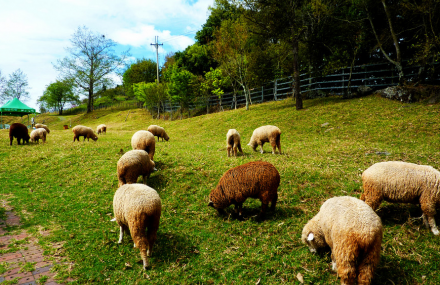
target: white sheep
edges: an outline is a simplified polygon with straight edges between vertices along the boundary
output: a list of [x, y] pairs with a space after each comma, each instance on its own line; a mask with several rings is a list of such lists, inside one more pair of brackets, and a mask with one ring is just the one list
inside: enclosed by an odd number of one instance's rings
[[31, 132], [30, 137], [31, 142], [39, 142], [39, 139], [41, 139], [44, 144], [46, 140], [46, 137], [47, 133], [46, 129], [42, 128], [37, 128]]
[[425, 224], [437, 236], [439, 233], [434, 217], [436, 213], [436, 205], [440, 205], [440, 172], [430, 166], [397, 161], [390, 161], [377, 163], [373, 165], [363, 172], [362, 177], [364, 191], [360, 199], [364, 201], [371, 206], [373, 210], [377, 209], [383, 200], [390, 202], [407, 203], [420, 204], [423, 213], [422, 217]]
[[147, 129], [147, 131], [151, 132], [154, 136], [157, 136], [159, 142], [159, 138], [162, 138], [162, 142], [165, 139], [167, 142], [169, 139], [169, 137], [165, 131], [164, 128], [161, 127], [156, 125], [150, 125]]
[[35, 124], [35, 128], [37, 129], [40, 128], [44, 128], [46, 131], [48, 135], [50, 132], [49, 127], [48, 129], [47, 125], [41, 124], [37, 123], [39, 124]]
[[[161, 200], [157, 192], [152, 188], [143, 184], [126, 184], [118, 188], [115, 193], [113, 201], [114, 213], [115, 218], [111, 221], [116, 221], [120, 228], [120, 235], [118, 243], [122, 243], [124, 232], [131, 234], [135, 247], [138, 247], [143, 261], [143, 270], [149, 266], [147, 256], [151, 256], [153, 246], [156, 240], [156, 236], [159, 225], [161, 213]], [[147, 230], [145, 235], [146, 228]]]
[[236, 156], [237, 156], [237, 148], [243, 155], [243, 152], [241, 146], [241, 140], [240, 135], [236, 129], [229, 129], [226, 136], [227, 146], [227, 154], [229, 158], [230, 156], [231, 148], [233, 151], [233, 155]]
[[345, 196], [343, 197], [336, 197], [329, 199], [322, 205], [318, 214], [311, 219], [305, 226], [302, 232], [302, 242], [308, 245], [311, 252], [317, 252], [317, 250], [329, 246], [331, 250], [332, 268], [338, 275], [341, 279], [341, 284], [354, 284], [357, 278], [357, 285], [364, 284], [370, 284], [374, 274], [374, 271], [379, 262], [380, 258], [381, 245], [383, 233], [383, 229], [380, 217], [365, 203], [357, 198]]
[[119, 160], [117, 164], [117, 172], [119, 183], [119, 187], [126, 184], [136, 183], [139, 176], [142, 175], [143, 177], [143, 183], [146, 184], [146, 179], [150, 177], [151, 172], [156, 171], [155, 165], [154, 161], [150, 160], [149, 156], [147, 152], [143, 150], [131, 150], [124, 154]]
[[106, 128], [108, 127], [104, 124], [101, 124], [97, 126], [97, 134], [106, 133]]
[[260, 152], [263, 153], [263, 146], [265, 142], [270, 142], [270, 143], [272, 147], [272, 154], [275, 154], [276, 149], [278, 146], [278, 150], [281, 155], [281, 148], [280, 139], [281, 131], [278, 127], [270, 125], [266, 125], [268, 126], [263, 126], [258, 128], [254, 130], [252, 136], [248, 145], [251, 146], [254, 151], [256, 151], [256, 147], [259, 145], [261, 148]]
[[73, 141], [78, 140], [79, 142], [79, 137], [82, 136], [84, 137], [84, 142], [86, 138], [87, 138], [89, 142], [89, 138], [91, 138], [95, 141], [99, 139], [98, 138], [97, 136], [90, 127], [83, 126], [81, 125], [76, 125], [72, 130], [74, 134], [74, 136]]
[[155, 138], [153, 134], [151, 132], [143, 130], [139, 130], [141, 131], [138, 131], [132, 136], [131, 143], [133, 150], [145, 150], [149, 155], [151, 160], [154, 160], [155, 146]]

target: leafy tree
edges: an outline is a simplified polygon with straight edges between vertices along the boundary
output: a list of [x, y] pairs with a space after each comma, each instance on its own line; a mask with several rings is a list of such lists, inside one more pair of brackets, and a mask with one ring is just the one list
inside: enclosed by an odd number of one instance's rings
[[2, 74], [1, 69], [0, 71], [0, 100], [2, 96], [2, 95], [6, 88], [6, 83], [7, 83], [6, 79]]
[[3, 91], [1, 94], [1, 100], [6, 101], [16, 98], [23, 101], [29, 99], [29, 92], [27, 91], [28, 87], [28, 82], [27, 75], [22, 72], [21, 69], [18, 69], [9, 75], [9, 79], [7, 80]]
[[189, 46], [182, 52], [176, 52], [174, 55], [175, 60], [179, 67], [181, 67], [187, 70], [195, 75], [202, 75], [210, 70], [211, 66], [215, 68], [218, 65], [212, 57], [209, 52], [209, 50], [206, 45], [201, 45], [197, 43]]
[[156, 63], [150, 59], [137, 59], [135, 63], [132, 63], [128, 69], [123, 73], [123, 83], [128, 97], [130, 98], [134, 96], [133, 88], [133, 84], [143, 82], [149, 83], [150, 82], [155, 82], [157, 79], [157, 70]]
[[167, 98], [167, 83], [161, 83], [157, 84], [157, 80], [153, 83], [146, 83], [144, 82], [136, 83], [132, 86], [137, 100], [144, 103], [144, 107], [145, 106], [153, 113], [154, 108], [157, 108], [157, 118], [160, 118], [160, 112], [161, 108], [163, 109], [164, 104]]
[[98, 98], [94, 100], [94, 106], [98, 106], [102, 104], [110, 104], [120, 102], [126, 100], [127, 98], [126, 94], [123, 87], [120, 85], [115, 86], [117, 87], [106, 89], [108, 88], [102, 88], [102, 90], [101, 91], [96, 93], [97, 97]]
[[64, 107], [66, 103], [79, 103], [79, 96], [74, 94], [73, 89], [74, 89], [73, 84], [71, 80], [63, 80], [61, 81], [57, 80], [57, 81], [48, 85], [45, 90], [43, 94], [37, 101], [40, 105], [40, 109], [54, 108], [59, 111], [59, 115], [62, 115]]
[[66, 48], [70, 55], [59, 61], [53, 66], [61, 73], [64, 78], [72, 78], [77, 87], [88, 93], [87, 113], [92, 111], [93, 102], [95, 89], [101, 86], [111, 84], [111, 74], [122, 66], [128, 55], [128, 51], [122, 53], [120, 57], [115, 54], [114, 48], [117, 44], [113, 40], [105, 38], [105, 35], [91, 32], [87, 27], [79, 27], [77, 31], [72, 35], [71, 41], [72, 47]]
[[180, 111], [180, 116], [182, 120], [182, 115], [183, 109], [188, 109], [194, 98], [193, 81], [195, 77], [192, 73], [184, 69], [180, 68], [175, 64], [172, 67], [168, 68], [166, 76], [168, 83], [168, 94], [170, 99], [173, 103], [177, 103], [181, 106]]

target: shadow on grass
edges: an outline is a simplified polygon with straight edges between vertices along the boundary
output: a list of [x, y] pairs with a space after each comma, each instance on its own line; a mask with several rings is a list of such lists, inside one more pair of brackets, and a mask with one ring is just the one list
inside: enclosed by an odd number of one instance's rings
[[[410, 218], [416, 218], [421, 217], [422, 213], [421, 209], [419, 205], [407, 204], [401, 204], [395, 203], [397, 204], [387, 204], [379, 208], [376, 212], [380, 217], [382, 221], [383, 225], [392, 225], [397, 224], [402, 225], [406, 223]], [[422, 219], [420, 219], [420, 223], [423, 223]]]
[[187, 236], [181, 235], [175, 232], [169, 233], [161, 233], [160, 230], [157, 234], [157, 239], [153, 251], [153, 255], [155, 259], [155, 263], [157, 267], [164, 268], [169, 268], [171, 263], [176, 263], [177, 266], [186, 264], [189, 259], [195, 258], [199, 256], [199, 251], [197, 245], [193, 244], [188, 240]]
[[404, 258], [392, 257], [387, 256], [385, 257], [381, 257], [380, 265], [376, 268], [373, 280], [371, 284], [374, 285], [391, 284], [389, 285], [402, 284], [421, 284], [412, 276], [416, 276], [420, 273], [417, 269], [420, 265], [418, 262], [409, 260]]

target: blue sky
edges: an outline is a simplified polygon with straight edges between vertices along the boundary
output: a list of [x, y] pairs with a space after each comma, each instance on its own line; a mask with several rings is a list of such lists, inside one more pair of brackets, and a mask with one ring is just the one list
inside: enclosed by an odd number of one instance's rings
[[104, 34], [119, 44], [118, 51], [131, 49], [132, 59], [141, 58], [147, 58], [156, 61], [155, 47], [149, 45], [155, 41], [155, 36], [159, 36], [159, 43], [164, 43], [163, 47], [159, 47], [159, 63], [162, 65], [166, 54], [184, 49], [189, 45], [193, 44], [196, 31], [200, 30], [209, 15], [208, 7], [213, 5], [214, 0], [164, 0], [160, 1], [144, 0], [129, 0], [125, 1], [117, 0], [12, 0], [1, 0], [0, 19], [0, 73], [7, 78], [17, 69], [21, 69], [27, 76], [29, 84], [29, 92], [31, 99], [24, 102], [29, 106], [38, 109], [37, 100], [43, 93], [46, 86], [57, 79], [58, 74], [51, 64], [67, 55], [65, 48], [70, 46], [70, 39], [73, 33], [81, 26], [85, 26], [92, 31]]

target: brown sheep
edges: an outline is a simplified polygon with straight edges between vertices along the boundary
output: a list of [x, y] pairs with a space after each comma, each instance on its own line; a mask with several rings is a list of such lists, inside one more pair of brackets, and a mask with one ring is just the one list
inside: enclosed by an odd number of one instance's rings
[[31, 142], [39, 142], [39, 139], [41, 139], [44, 144], [46, 140], [46, 137], [47, 133], [46, 129], [42, 128], [37, 128], [31, 132], [30, 137]]
[[281, 131], [278, 127], [269, 125], [266, 126], [263, 126], [256, 129], [254, 131], [248, 145], [251, 146], [254, 151], [256, 151], [256, 147], [259, 145], [261, 148], [260, 152], [263, 153], [263, 146], [265, 142], [270, 142], [272, 147], [272, 154], [275, 154], [276, 149], [278, 146], [278, 150], [281, 155], [281, 148], [280, 139]]
[[210, 203], [207, 205], [217, 209], [221, 214], [226, 207], [232, 204], [235, 204], [235, 209], [239, 214], [239, 218], [242, 218], [242, 203], [248, 198], [258, 198], [262, 203], [261, 213], [259, 218], [264, 220], [265, 212], [270, 201], [271, 203], [271, 210], [275, 209], [278, 196], [277, 190], [280, 183], [280, 177], [279, 173], [273, 165], [267, 162], [259, 161], [255, 161], [244, 164], [231, 169], [224, 173], [215, 189], [212, 190], [209, 196]]
[[131, 143], [133, 150], [144, 150], [149, 154], [150, 158], [150, 160], [154, 161], [155, 147], [155, 138], [153, 134], [151, 132], [143, 130], [139, 130], [141, 131], [138, 131], [132, 136]]
[[151, 172], [156, 171], [155, 165], [153, 161], [149, 157], [148, 153], [143, 150], [131, 150], [124, 154], [119, 160], [117, 164], [117, 172], [119, 183], [119, 187], [125, 184], [129, 184], [136, 183], [139, 176], [142, 175], [143, 177], [143, 183], [146, 184], [146, 179], [150, 177]]
[[154, 136], [157, 136], [159, 142], [159, 138], [162, 138], [162, 142], [165, 139], [167, 142], [169, 139], [169, 137], [165, 131], [164, 128], [161, 127], [156, 125], [150, 125], [147, 130], [147, 131], [151, 132]]
[[343, 197], [336, 197], [328, 199], [321, 207], [319, 212], [307, 223], [303, 229], [301, 239], [304, 244], [307, 244], [311, 252], [317, 252], [318, 250], [329, 246], [331, 250], [332, 268], [338, 275], [341, 279], [341, 285], [355, 284], [356, 279], [358, 285], [366, 285], [370, 284], [380, 259], [381, 245], [383, 233], [383, 228], [380, 217], [365, 203], [357, 198], [345, 196]]
[[19, 123], [14, 123], [10, 126], [9, 130], [10, 146], [12, 146], [13, 138], [15, 137], [17, 140], [18, 145], [20, 145], [20, 142], [22, 138], [23, 140], [23, 144], [25, 143], [29, 143], [30, 136], [29, 136], [27, 127], [23, 124]]
[[398, 161], [378, 162], [363, 172], [362, 177], [364, 191], [360, 199], [366, 202], [373, 210], [377, 209], [383, 200], [390, 202], [407, 203], [420, 204], [423, 213], [422, 217], [426, 227], [431, 229], [434, 234], [438, 236], [439, 232], [435, 222], [436, 206], [440, 204], [440, 172], [432, 167], [425, 165], [420, 165]]
[[74, 134], [74, 136], [73, 141], [78, 140], [79, 142], [79, 137], [82, 136], [84, 137], [84, 142], [87, 137], [88, 141], [90, 140], [88, 139], [92, 138], [92, 140], [97, 141], [98, 139], [97, 135], [95, 134], [91, 128], [84, 126], [80, 125], [76, 125], [72, 130]]
[[240, 134], [234, 129], [229, 129], [229, 130], [226, 137], [227, 139], [227, 153], [229, 158], [230, 156], [231, 148], [233, 151], [233, 155], [236, 156], [237, 156], [237, 149], [243, 154], [243, 152], [241, 146]]
[[147, 257], [152, 255], [152, 249], [157, 237], [157, 231], [159, 227], [161, 212], [161, 200], [157, 192], [151, 187], [141, 184], [127, 184], [118, 188], [114, 196], [113, 205], [115, 218], [111, 221], [116, 221], [120, 227], [120, 235], [118, 243], [122, 243], [124, 232], [131, 234], [135, 247], [139, 248], [143, 262], [143, 269], [146, 269], [149, 265]]
[[45, 125], [43, 124], [38, 124], [40, 123], [36, 124], [35, 123], [35, 127], [36, 129], [40, 128], [44, 128], [46, 131], [48, 135], [50, 132], [49, 128]]
[[106, 133], [106, 128], [107, 128], [105, 124], [101, 124], [97, 126], [97, 134]]

